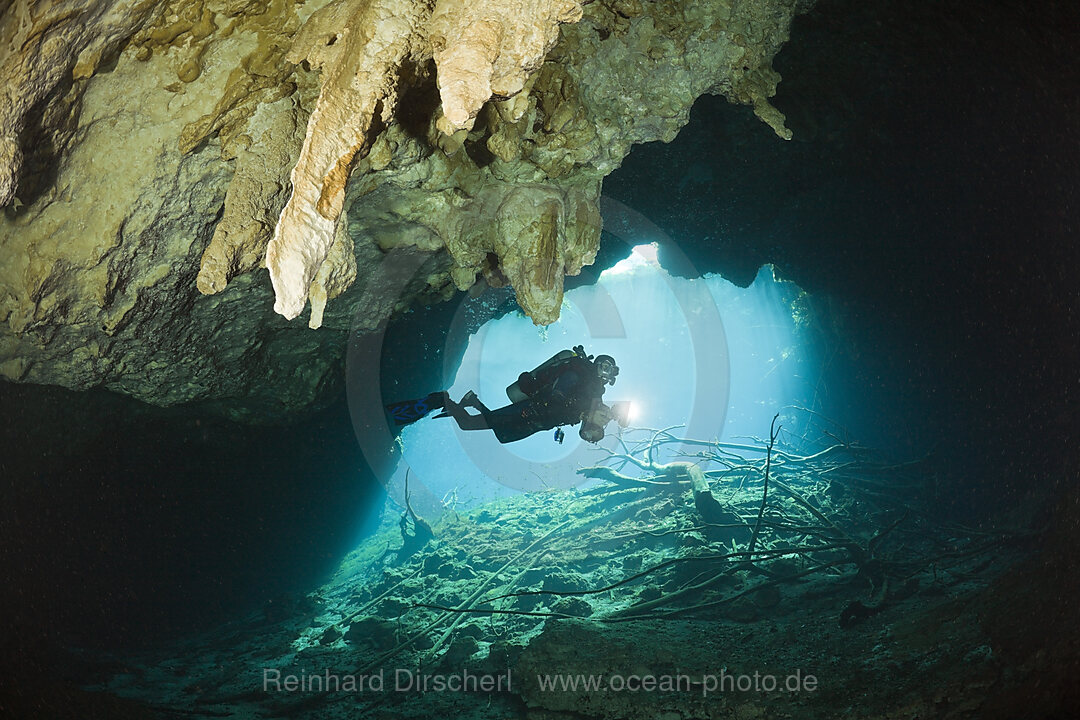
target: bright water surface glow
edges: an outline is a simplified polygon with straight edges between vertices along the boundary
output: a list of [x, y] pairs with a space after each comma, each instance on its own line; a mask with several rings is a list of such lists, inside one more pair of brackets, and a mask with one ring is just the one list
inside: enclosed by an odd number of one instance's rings
[[[684, 425], [673, 434], [705, 440], [747, 442], [747, 437], [767, 438], [771, 417], [779, 411], [790, 429], [797, 419], [783, 415], [788, 406], [813, 407], [821, 360], [808, 346], [798, 319], [800, 290], [793, 284], [776, 280], [770, 265], [762, 268], [752, 286], [742, 289], [715, 275], [693, 280], [673, 277], [658, 266], [656, 246], [642, 244], [626, 259], [602, 273], [597, 284], [567, 291], [559, 321], [541, 329], [519, 312], [486, 323], [470, 340], [449, 392], [456, 399], [472, 388], [489, 408], [509, 403], [504, 389], [523, 371], [535, 367], [560, 350], [582, 343], [589, 354], [612, 354], [620, 368], [619, 380], [605, 392], [605, 401], [630, 400], [634, 411], [631, 427], [662, 428]], [[566, 429], [565, 444], [556, 444], [550, 430], [510, 445], [500, 445], [490, 431], [461, 432], [451, 418], [427, 418], [404, 429], [400, 440], [404, 459], [395, 474], [394, 483], [402, 482], [406, 468], [438, 498], [452, 493], [464, 506], [521, 490], [573, 487], [581, 482], [576, 469], [602, 461], [608, 453], [577, 438], [576, 427]], [[613, 422], [600, 446], [618, 452], [618, 426]], [[668, 446], [658, 461], [675, 460], [676, 446]]]

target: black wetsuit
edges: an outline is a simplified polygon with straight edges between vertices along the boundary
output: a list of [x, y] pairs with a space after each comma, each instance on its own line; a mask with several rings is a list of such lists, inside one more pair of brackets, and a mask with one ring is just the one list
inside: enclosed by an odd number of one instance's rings
[[576, 424], [581, 420], [582, 414], [593, 410], [601, 400], [605, 385], [600, 379], [592, 362], [578, 355], [558, 362], [535, 373], [522, 373], [518, 380], [519, 387], [528, 397], [522, 401], [493, 410], [480, 410], [501, 443], [514, 442], [541, 431]]

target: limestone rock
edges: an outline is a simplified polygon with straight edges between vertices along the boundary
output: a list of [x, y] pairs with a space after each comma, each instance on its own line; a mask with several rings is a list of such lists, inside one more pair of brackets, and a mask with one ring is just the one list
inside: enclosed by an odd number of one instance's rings
[[394, 105], [393, 95], [400, 66], [415, 52], [420, 28], [430, 9], [425, 4], [399, 0], [337, 0], [315, 14], [303, 28], [289, 57], [292, 62], [306, 61], [323, 72], [322, 91], [310, 119], [300, 157], [291, 174], [293, 190], [279, 220], [265, 257], [276, 295], [275, 310], [291, 320], [301, 312], [307, 300], [309, 286], [327, 256], [344, 201], [345, 189], [355, 155], [366, 150], [368, 133], [376, 117], [387, 123]]
[[224, 151], [222, 155], [235, 157], [235, 170], [227, 191], [223, 213], [209, 245], [203, 253], [196, 284], [202, 294], [220, 293], [234, 276], [253, 270], [263, 264], [267, 245], [271, 237], [288, 188], [288, 170], [296, 161], [295, 151], [302, 138], [302, 125], [296, 121], [299, 111], [294, 98], [286, 98], [275, 103], [261, 106], [249, 125], [248, 132], [235, 140], [231, 151]]
[[521, 92], [532, 73], [538, 68], [557, 39], [559, 24], [577, 22], [583, 16], [579, 0], [555, 0], [551, 2], [536, 2], [532, 0], [438, 0], [427, 29], [437, 70], [444, 122], [442, 130], [447, 134], [471, 127], [478, 112], [491, 97], [510, 98]]
[[[8, 5], [0, 20], [0, 196], [12, 197], [21, 159], [26, 187], [37, 187], [0, 215], [0, 372], [6, 378], [84, 388], [101, 385], [156, 403], [217, 402], [234, 414], [271, 417], [309, 406], [335, 378], [349, 329], [372, 329], [416, 303], [436, 302], [478, 282], [512, 285], [522, 308], [539, 324], [557, 318], [564, 277], [592, 261], [599, 243], [601, 183], [636, 143], [673, 139], [698, 95], [715, 92], [752, 109], [784, 137], [783, 117], [767, 103], [779, 79], [770, 66], [804, 0], [547, 2], [533, 4], [415, 0], [271, 0], [67, 1]], [[311, 300], [310, 330], [272, 313], [275, 292], [277, 307], [292, 318]], [[31, 107], [40, 143], [25, 143]], [[51, 148], [47, 173], [34, 158]]]
[[[301, 21], [291, 5], [281, 2], [273, 3], [258, 13], [245, 16], [243, 0], [225, 0], [224, 6], [207, 4], [214, 0], [199, 0], [182, 4], [175, 13], [164, 13], [161, 21], [137, 34], [132, 41], [138, 58], [152, 55], [154, 48], [175, 43], [189, 33], [191, 38], [177, 76], [186, 84], [200, 76], [208, 47], [220, 38], [214, 35], [216, 15], [233, 18], [220, 34], [226, 37], [245, 32], [255, 36], [255, 44], [229, 73], [222, 93], [211, 111], [184, 126], [179, 142], [183, 155], [196, 151], [212, 134], [220, 137], [222, 160], [235, 161], [235, 171], [227, 192], [223, 215], [202, 258], [197, 287], [202, 294], [221, 292], [231, 278], [264, 265], [266, 249], [289, 191], [289, 169], [295, 166], [307, 117], [303, 100], [312, 95], [314, 82], [284, 58]], [[174, 83], [166, 86], [174, 92], [180, 88]]]
[[[693, 100], [705, 92], [719, 93], [769, 116], [780, 135], [786, 133], [781, 116], [767, 102], [779, 77], [768, 65], [786, 39], [795, 3], [705, 3], [688, 10], [675, 3], [618, 5], [614, 10], [599, 2], [587, 6], [583, 21], [563, 26], [551, 60], [529, 78], [522, 91], [510, 99], [487, 102], [470, 126], [447, 138], [445, 115], [428, 128], [425, 143], [392, 124], [375, 143], [371, 153], [391, 158], [374, 163], [361, 160], [354, 175], [363, 178], [348, 205], [352, 234], [379, 238], [380, 248], [411, 242], [431, 250], [443, 245], [453, 260], [449, 273], [455, 285], [464, 290], [480, 276], [491, 285], [512, 284], [523, 309], [539, 324], [554, 321], [561, 301], [562, 278], [555, 280], [542, 268], [556, 268], [565, 257], [565, 274], [574, 274], [593, 257], [599, 238], [599, 214], [595, 207], [603, 176], [619, 165], [633, 143], [671, 140], [687, 121]], [[758, 45], [751, 44], [744, 34], [752, 28]], [[439, 99], [446, 95], [440, 67]], [[554, 246], [542, 238], [557, 238]]]
[[311, 312], [309, 323], [310, 329], [317, 329], [322, 326], [323, 316], [327, 301], [340, 295], [352, 285], [357, 276], [356, 254], [353, 241], [342, 224], [337, 224], [335, 231], [335, 235], [328, 250], [326, 260], [321, 266], [313, 279], [308, 292], [311, 302]]
[[[257, 46], [255, 33], [237, 32], [208, 48], [202, 75], [178, 93], [165, 88], [175, 80], [183, 48], [171, 47], [139, 61], [133, 48], [122, 54], [110, 72], [96, 75], [80, 93], [81, 116], [68, 153], [62, 154], [54, 183], [33, 203], [0, 216], [0, 369], [8, 379], [63, 385], [78, 390], [100, 385], [163, 405], [197, 400], [222, 402], [231, 414], [271, 417], [312, 404], [341, 355], [340, 336], [310, 336], [305, 328], [283, 328], [270, 309], [272, 296], [264, 274], [237, 277], [226, 292], [204, 299], [195, 288], [200, 258], [216, 226], [232, 173], [232, 163], [223, 161], [217, 139], [185, 156], [176, 142], [186, 127], [213, 109], [235, 61]], [[252, 133], [272, 122], [254, 117]], [[287, 178], [288, 168], [272, 167], [275, 177]], [[308, 360], [300, 363], [297, 352], [308, 354]], [[291, 109], [288, 101], [273, 110]]]
[[113, 52], [146, 22], [155, 8], [155, 4], [144, 0], [15, 0], [0, 9], [0, 158], [0, 207], [8, 205], [15, 197], [23, 167], [24, 153], [19, 141], [32, 119], [33, 109], [63, 84], [91, 76], [105, 57]]
[[[313, 15], [303, 28], [287, 58], [292, 62], [305, 61], [322, 72], [322, 90], [309, 122], [300, 158], [292, 172], [293, 192], [280, 217], [265, 257], [276, 294], [275, 310], [291, 320], [302, 311], [313, 279], [325, 262], [344, 203], [345, 189], [355, 158], [369, 152], [373, 122], [389, 123], [396, 109], [398, 84], [410, 68], [419, 68], [429, 56], [434, 56], [443, 105], [440, 129], [451, 135], [469, 127], [482, 106], [495, 94], [505, 98], [520, 93], [557, 38], [559, 24], [579, 20], [582, 12], [577, 0], [552, 0], [548, 3], [442, 0], [432, 9], [428, 3], [403, 0], [337, 0]], [[561, 302], [561, 283], [545, 277], [540, 284]], [[548, 323], [558, 316], [548, 309], [533, 318]], [[312, 315], [313, 328], [321, 322], [320, 311]]]

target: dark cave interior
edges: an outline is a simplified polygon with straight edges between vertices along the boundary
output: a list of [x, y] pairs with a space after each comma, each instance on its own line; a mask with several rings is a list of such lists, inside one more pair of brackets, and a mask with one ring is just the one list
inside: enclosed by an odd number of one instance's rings
[[[1075, 51], [1076, 8], [1068, 3], [1044, 3], [1036, 15], [1024, 4], [904, 3], [821, 0], [816, 10], [798, 19], [775, 65], [784, 78], [775, 101], [796, 137], [784, 144], [747, 109], [707, 95], [696, 103], [689, 124], [672, 144], [638, 146], [604, 185], [605, 193], [649, 217], [677, 241], [696, 267], [747, 285], [762, 263], [771, 263], [817, 298], [838, 346], [830, 382], [857, 394], [867, 434], [913, 451], [936, 450], [953, 481], [946, 502], [962, 517], [992, 516], [1034, 502], [1050, 529], [1030, 570], [1011, 579], [1013, 622], [1018, 645], [1037, 647], [1051, 629], [1065, 646], [1075, 634], [1076, 569], [1065, 554], [1080, 538], [1077, 504], [1080, 331], [1076, 197], [1080, 184], [1080, 152], [1072, 123], [1080, 112], [1080, 58]], [[332, 569], [361, 533], [357, 510], [377, 501], [380, 490], [367, 473], [341, 396], [291, 426], [238, 425], [192, 408], [156, 409], [101, 391], [79, 394], [55, 388], [0, 385], [3, 513], [0, 546], [5, 662], [21, 669], [55, 662], [54, 647], [138, 648], [210, 626], [248, 610], [293, 602]], [[389, 331], [387, 348], [406, 347], [420, 329], [434, 333], [454, 312], [453, 302], [412, 312]], [[398, 368], [403, 382], [419, 386], [440, 377], [443, 358], [436, 352]], [[1075, 651], [1059, 650], [1062, 678], [1077, 661]], [[618, 259], [618, 249], [605, 244], [596, 270]], [[1047, 700], [1046, 718], [1069, 707]]]

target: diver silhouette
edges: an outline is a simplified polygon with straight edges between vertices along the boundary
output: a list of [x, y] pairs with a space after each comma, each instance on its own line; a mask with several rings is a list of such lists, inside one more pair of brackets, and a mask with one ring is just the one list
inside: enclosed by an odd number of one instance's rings
[[[506, 389], [510, 404], [496, 409], [488, 409], [472, 390], [467, 392], [459, 402], [454, 402], [447, 393], [433, 393], [420, 400], [388, 406], [398, 424], [408, 424], [439, 408], [443, 411], [435, 417], [452, 417], [463, 431], [491, 429], [500, 443], [510, 443], [542, 431], [556, 429], [555, 440], [562, 442], [562, 427], [580, 424], [579, 435], [585, 442], [596, 443], [603, 439], [606, 425], [614, 418], [625, 425], [624, 403], [616, 403], [614, 408], [604, 404], [602, 399], [606, 385], [613, 385], [620, 370], [610, 355], [588, 356], [580, 345], [570, 350], [563, 350], [533, 370], [521, 373], [517, 380]], [[476, 410], [477, 414], [469, 413], [468, 408]]]

